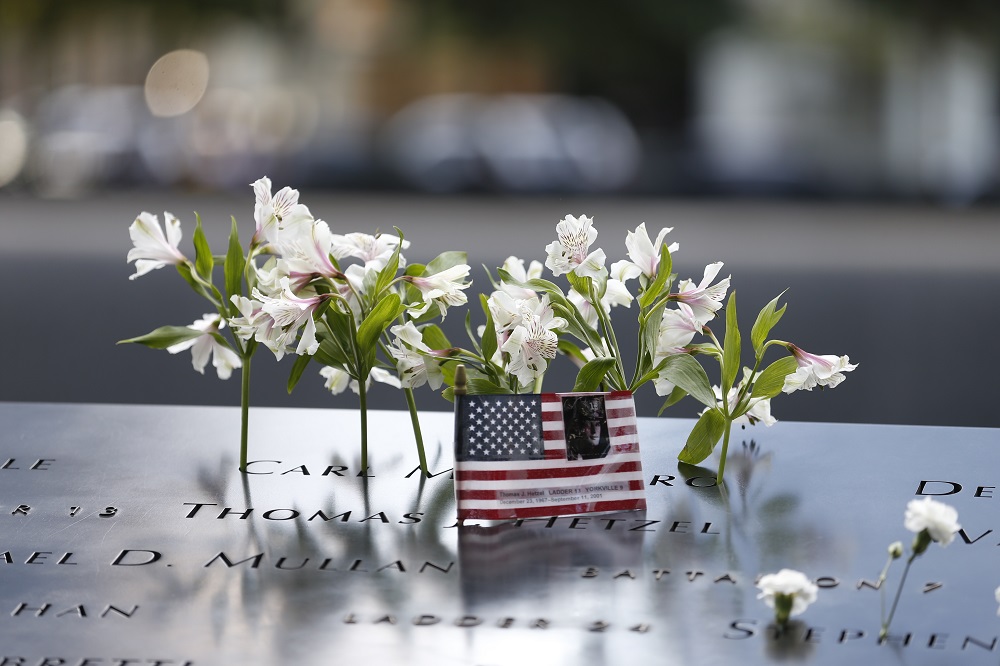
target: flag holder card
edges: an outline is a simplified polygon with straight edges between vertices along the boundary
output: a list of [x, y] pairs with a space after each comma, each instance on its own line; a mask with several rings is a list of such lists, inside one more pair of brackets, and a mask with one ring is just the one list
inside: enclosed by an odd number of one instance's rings
[[455, 391], [455, 487], [458, 519], [504, 520], [646, 509], [646, 503], [637, 433], [634, 399], [630, 392], [463, 395]]

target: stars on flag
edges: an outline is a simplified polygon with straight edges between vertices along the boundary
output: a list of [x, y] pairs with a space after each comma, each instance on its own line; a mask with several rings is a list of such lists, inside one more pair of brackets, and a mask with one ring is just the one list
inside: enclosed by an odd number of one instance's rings
[[467, 460], [530, 460], [544, 457], [544, 445], [541, 435], [541, 403], [537, 396], [489, 396], [469, 396], [462, 423], [464, 438], [462, 449]]

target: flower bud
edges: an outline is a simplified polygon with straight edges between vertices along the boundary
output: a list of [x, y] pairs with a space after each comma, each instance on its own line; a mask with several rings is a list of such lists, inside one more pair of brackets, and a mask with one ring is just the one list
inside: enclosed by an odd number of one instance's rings
[[923, 529], [915, 536], [912, 546], [913, 555], [919, 555], [924, 552], [933, 540], [930, 533], [927, 529]]
[[893, 560], [898, 559], [903, 555], [903, 545], [900, 541], [896, 541], [888, 547], [888, 552]]

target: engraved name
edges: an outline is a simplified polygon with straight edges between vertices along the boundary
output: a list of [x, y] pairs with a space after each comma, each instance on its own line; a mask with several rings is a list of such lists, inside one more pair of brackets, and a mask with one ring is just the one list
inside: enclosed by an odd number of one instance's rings
[[191, 660], [186, 660], [146, 658], [98, 657], [50, 657], [1, 656], [0, 661], [0, 666], [137, 666], [141, 665], [154, 666], [194, 666], [195, 662]]
[[123, 605], [105, 604], [94, 610], [92, 604], [89, 611], [85, 604], [78, 604], [70, 606], [58, 605], [48, 602], [20, 602], [10, 613], [10, 617], [33, 617], [37, 618], [48, 617], [62, 618], [66, 617], [85, 618], [97, 618], [101, 619], [112, 618], [131, 618], [139, 609], [138, 605], [127, 606]]
[[954, 635], [942, 632], [935, 632], [923, 635], [912, 632], [892, 632], [884, 637], [879, 637], [879, 632], [853, 628], [832, 628], [810, 625], [793, 621], [785, 631], [780, 631], [772, 624], [763, 624], [754, 619], [740, 619], [731, 622], [722, 637], [729, 640], [747, 640], [755, 637], [792, 646], [807, 647], [812, 644], [885, 646], [897, 649], [906, 648], [940, 650], [952, 649], [963, 651], [967, 650], [992, 652], [996, 650], [1000, 641], [999, 636]]

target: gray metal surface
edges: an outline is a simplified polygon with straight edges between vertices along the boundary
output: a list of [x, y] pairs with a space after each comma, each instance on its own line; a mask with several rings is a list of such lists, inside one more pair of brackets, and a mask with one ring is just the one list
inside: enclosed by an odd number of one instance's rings
[[[455, 527], [450, 415], [435, 413], [422, 417], [434, 477], [421, 481], [405, 412], [376, 412], [371, 419], [371, 478], [359, 478], [357, 414], [350, 411], [261, 408], [251, 413], [250, 476], [236, 472], [240, 413], [230, 408], [0, 403], [0, 664], [26, 666], [173, 664], [608, 664], [621, 663], [750, 664], [789, 660], [804, 663], [995, 664], [1000, 656], [1000, 620], [993, 592], [1000, 583], [998, 566], [1000, 430], [789, 423], [735, 433], [724, 492], [714, 485], [712, 470], [680, 469], [675, 457], [692, 422], [672, 419], [639, 419], [649, 506], [646, 512]], [[879, 645], [880, 594], [857, 584], [878, 577], [889, 542], [912, 538], [903, 526], [904, 507], [925, 481], [926, 492], [960, 491], [940, 498], [956, 507], [964, 530], [946, 550], [935, 544], [913, 564], [888, 643]], [[769, 632], [770, 612], [756, 597], [755, 577], [785, 567], [798, 568], [825, 585], [816, 604], [780, 639]], [[902, 568], [897, 564], [887, 585], [893, 593]]]

